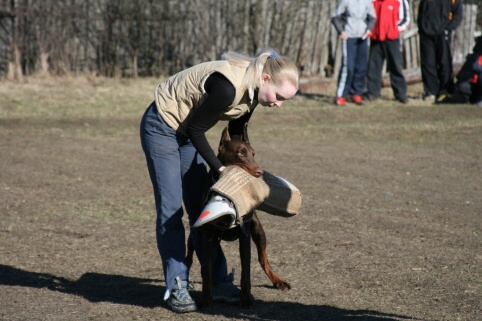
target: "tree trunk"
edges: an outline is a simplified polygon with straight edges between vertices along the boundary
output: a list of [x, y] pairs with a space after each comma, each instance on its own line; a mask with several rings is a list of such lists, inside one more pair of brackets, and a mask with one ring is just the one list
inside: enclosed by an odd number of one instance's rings
[[41, 52], [40, 55], [40, 74], [45, 75], [49, 74], [49, 60], [48, 62], [49, 57], [49, 53], [45, 52]]
[[8, 62], [8, 66], [7, 79], [12, 80], [22, 81], [23, 80], [23, 76], [21, 62], [21, 52], [17, 45], [13, 44], [13, 60]]
[[139, 75], [138, 69], [138, 65], [139, 49], [135, 49], [133, 55], [133, 78], [137, 79]]

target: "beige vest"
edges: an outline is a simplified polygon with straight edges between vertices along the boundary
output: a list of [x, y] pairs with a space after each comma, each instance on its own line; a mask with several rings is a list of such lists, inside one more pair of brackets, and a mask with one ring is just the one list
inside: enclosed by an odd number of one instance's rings
[[258, 103], [250, 98], [247, 90], [242, 88], [242, 81], [246, 72], [246, 68], [233, 66], [228, 61], [212, 61], [210, 62], [202, 63], [182, 71], [172, 76], [159, 84], [155, 91], [155, 101], [159, 113], [167, 124], [172, 128], [183, 135], [187, 136], [186, 128], [191, 112], [200, 106], [208, 94], [204, 91], [204, 84], [207, 78], [214, 72], [218, 72], [225, 76], [235, 87], [236, 93], [233, 103], [227, 110], [219, 115], [219, 120], [230, 120], [239, 118], [244, 114], [251, 111]]

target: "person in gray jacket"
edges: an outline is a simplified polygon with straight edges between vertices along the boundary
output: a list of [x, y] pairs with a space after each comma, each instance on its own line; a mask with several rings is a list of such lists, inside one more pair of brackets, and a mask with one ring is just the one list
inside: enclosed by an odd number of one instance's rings
[[336, 104], [341, 106], [345, 104], [348, 96], [352, 96], [352, 102], [362, 105], [362, 96], [365, 86], [365, 80], [367, 71], [368, 57], [368, 39], [374, 26], [376, 19], [374, 8], [371, 0], [340, 0], [336, 9], [332, 17], [332, 22], [339, 34], [342, 40], [342, 63], [339, 74], [336, 98]]

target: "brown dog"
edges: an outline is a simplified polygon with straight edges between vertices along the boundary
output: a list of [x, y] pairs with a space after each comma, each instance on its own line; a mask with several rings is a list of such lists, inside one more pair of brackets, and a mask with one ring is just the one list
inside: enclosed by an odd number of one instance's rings
[[[244, 307], [253, 306], [253, 298], [251, 294], [250, 263], [251, 258], [250, 239], [252, 238], [256, 246], [258, 254], [258, 260], [262, 268], [273, 284], [274, 287], [281, 290], [288, 290], [292, 287], [285, 281], [272, 271], [268, 260], [266, 251], [267, 241], [265, 232], [259, 219], [255, 211], [246, 216], [251, 216], [251, 219], [245, 219], [243, 227], [239, 226], [226, 230], [219, 230], [214, 225], [208, 224], [202, 226], [202, 249], [205, 258], [205, 262], [201, 268], [203, 283], [201, 308], [205, 308], [211, 306], [212, 302], [212, 274], [211, 253], [212, 243], [214, 240], [221, 239], [225, 241], [233, 241], [239, 238], [240, 250], [240, 257], [242, 270], [241, 275], [241, 296], [240, 305]], [[224, 166], [235, 165], [239, 166], [255, 177], [260, 177], [263, 173], [262, 169], [258, 166], [254, 159], [255, 153], [249, 142], [247, 134], [247, 127], [245, 127], [243, 135], [240, 139], [231, 139], [229, 134], [227, 126], [223, 131], [218, 150], [218, 157]], [[186, 259], [189, 269], [192, 264], [194, 249], [191, 236], [188, 237], [188, 250]], [[210, 171], [210, 184], [220, 176]], [[242, 232], [249, 231], [249, 233]]]

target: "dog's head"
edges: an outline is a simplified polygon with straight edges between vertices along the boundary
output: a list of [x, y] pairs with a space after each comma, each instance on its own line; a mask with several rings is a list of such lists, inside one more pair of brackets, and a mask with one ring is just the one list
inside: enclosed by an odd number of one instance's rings
[[224, 166], [236, 165], [242, 168], [255, 177], [260, 177], [264, 172], [254, 159], [255, 153], [254, 149], [250, 145], [247, 133], [247, 125], [246, 123], [243, 133], [240, 138], [231, 138], [229, 134], [228, 127], [226, 127], [223, 131], [218, 150], [218, 157]]

